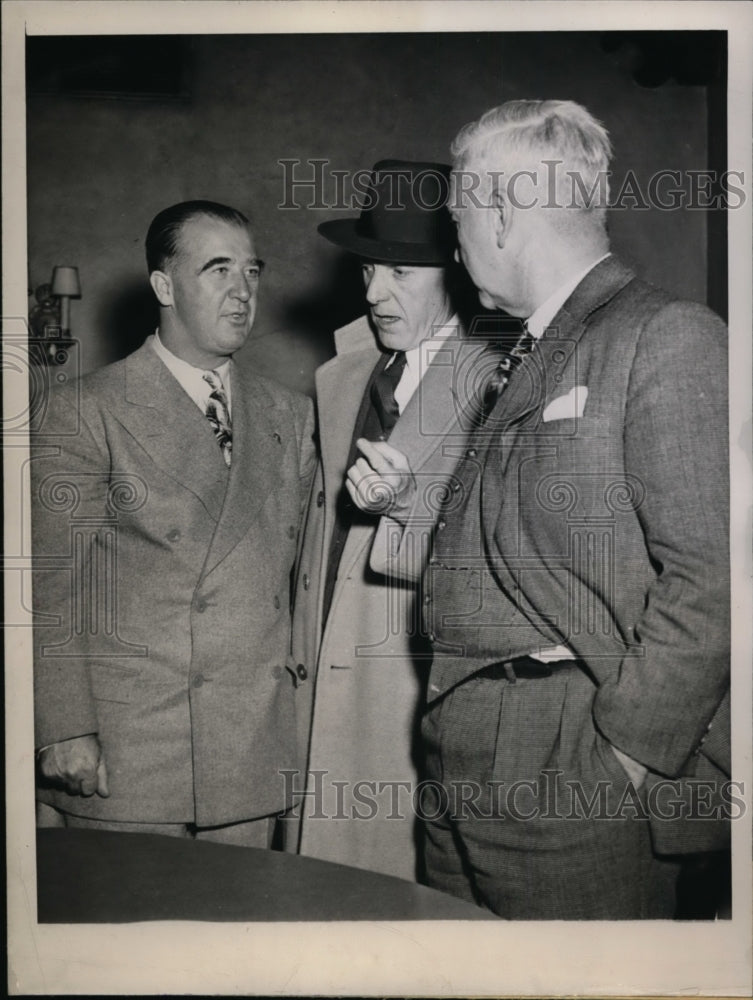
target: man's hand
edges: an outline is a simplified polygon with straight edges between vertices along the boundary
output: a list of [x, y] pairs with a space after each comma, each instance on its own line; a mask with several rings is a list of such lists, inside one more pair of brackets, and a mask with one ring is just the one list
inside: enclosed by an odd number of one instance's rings
[[352, 500], [362, 511], [379, 515], [387, 514], [399, 521], [405, 521], [412, 506], [416, 490], [415, 480], [405, 455], [385, 442], [370, 442], [362, 438], [357, 440], [357, 446], [364, 457], [358, 459], [348, 471], [345, 485]]
[[39, 765], [41, 773], [45, 778], [56, 785], [64, 787], [69, 794], [89, 797], [95, 793], [103, 797], [109, 797], [108, 777], [103, 753], [97, 735], [89, 734], [54, 744], [41, 750], [39, 754]]
[[620, 763], [637, 790], [642, 785], [647, 773], [647, 768], [614, 746], [612, 744], [611, 748]]

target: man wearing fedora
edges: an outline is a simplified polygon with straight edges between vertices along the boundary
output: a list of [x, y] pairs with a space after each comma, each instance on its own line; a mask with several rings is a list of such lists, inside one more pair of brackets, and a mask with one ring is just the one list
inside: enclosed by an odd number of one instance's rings
[[[368, 568], [379, 518], [356, 509], [344, 486], [346, 472], [369, 442], [388, 439], [409, 456], [417, 477], [441, 489], [446, 461], [440, 446], [455, 412], [452, 396], [454, 359], [469, 346], [459, 339], [461, 327], [452, 296], [455, 241], [446, 206], [449, 168], [439, 164], [389, 160], [376, 163], [361, 218], [324, 222], [318, 229], [327, 239], [361, 258], [368, 313], [335, 333], [337, 355], [315, 373], [321, 457], [304, 532], [295, 603], [293, 649], [298, 672], [304, 677], [317, 670], [311, 731], [301, 730], [300, 739], [309, 743], [308, 792], [302, 802], [300, 853], [410, 879], [417, 877], [413, 795], [417, 779], [416, 718], [429, 663], [415, 586], [392, 582]], [[428, 509], [423, 538], [427, 541], [433, 513]], [[426, 557], [418, 545], [414, 557], [419, 563]]]

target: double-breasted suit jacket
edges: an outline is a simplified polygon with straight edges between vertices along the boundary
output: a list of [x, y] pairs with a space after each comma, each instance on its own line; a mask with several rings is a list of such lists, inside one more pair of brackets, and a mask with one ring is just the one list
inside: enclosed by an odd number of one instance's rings
[[34, 573], [36, 746], [42, 746], [91, 732], [99, 734], [109, 774], [110, 798], [85, 798], [46, 788], [39, 796], [65, 812], [108, 820], [218, 825], [270, 814], [286, 806], [286, 785], [280, 770], [302, 766], [296, 754], [296, 687], [286, 666], [290, 634], [290, 584], [301, 515], [314, 467], [312, 405], [306, 398], [231, 363], [233, 458], [229, 471], [208, 421], [147, 343], [132, 355], [52, 394], [44, 421], [33, 436], [32, 482]]
[[[415, 879], [415, 816], [412, 797], [417, 781], [417, 724], [429, 663], [415, 584], [374, 573], [369, 564], [379, 519], [365, 516], [351, 526], [343, 549], [327, 621], [322, 623], [322, 601], [337, 498], [343, 489], [354, 427], [369, 380], [380, 355], [375, 336], [365, 316], [336, 333], [337, 355], [317, 371], [317, 404], [321, 455], [305, 529], [295, 603], [293, 643], [294, 659], [310, 673], [317, 670], [311, 734], [304, 729], [300, 739], [309, 746], [309, 788], [314, 794], [304, 803], [300, 843], [301, 853], [411, 879]], [[419, 386], [391, 431], [389, 443], [408, 456], [428, 505], [411, 559], [415, 577], [421, 575], [432, 525], [448, 471], [456, 460], [443, 454], [448, 431], [457, 421], [453, 377], [457, 357], [480, 349], [451, 335], [426, 369]], [[381, 544], [390, 544], [390, 534], [382, 529]], [[333, 782], [344, 782], [339, 792]]]
[[[613, 256], [598, 264], [575, 290], [516, 373], [457, 472], [467, 504], [444, 515], [427, 576], [435, 654], [428, 694], [430, 703], [485, 665], [565, 643], [586, 666], [597, 685], [591, 713], [596, 728], [610, 743], [649, 768], [649, 784], [683, 775], [722, 781], [729, 768], [729, 590], [727, 382], [725, 325], [704, 306], [675, 300], [637, 278]], [[670, 853], [722, 845], [720, 824], [690, 815], [668, 805], [664, 797], [651, 815], [654, 849]]]

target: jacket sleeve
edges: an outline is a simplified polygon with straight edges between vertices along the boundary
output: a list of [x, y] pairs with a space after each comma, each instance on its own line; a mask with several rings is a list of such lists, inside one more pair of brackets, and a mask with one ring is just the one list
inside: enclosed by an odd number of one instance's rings
[[[647, 592], [644, 610], [634, 627], [635, 641], [642, 646], [642, 657], [625, 657], [616, 676], [602, 685], [594, 702], [594, 720], [607, 738], [616, 746], [652, 770], [672, 776], [681, 772], [689, 757], [698, 750], [729, 684], [730, 626], [728, 503], [729, 499], [727, 411], [727, 341], [725, 325], [707, 309], [693, 304], [674, 302], [657, 310], [645, 325], [638, 342], [631, 373], [624, 423], [625, 469], [642, 483], [645, 495], [636, 511], [655, 576]], [[714, 733], [714, 743], [724, 738], [722, 733]]]
[[[97, 527], [105, 522], [109, 484], [109, 460], [103, 447], [81, 414], [78, 383], [68, 391], [52, 394], [43, 423], [33, 429], [31, 438], [32, 600], [34, 615], [34, 661], [35, 747], [44, 746], [99, 730], [92, 695], [88, 660], [91, 630], [107, 624], [89, 619], [89, 603], [97, 598], [90, 591], [92, 561], [99, 547]], [[98, 579], [106, 587], [106, 568]]]

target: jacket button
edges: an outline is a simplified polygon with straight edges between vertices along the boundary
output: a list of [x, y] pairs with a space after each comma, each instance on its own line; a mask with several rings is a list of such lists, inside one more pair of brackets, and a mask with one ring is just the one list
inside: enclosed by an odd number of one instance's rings
[[467, 449], [465, 454], [467, 458], [475, 458], [477, 455], [477, 451], [476, 449], [471, 447]]
[[280, 599], [278, 595], [275, 595], [273, 599], [273, 604], [275, 608], [275, 609], [279, 609], [281, 605]]
[[181, 537], [181, 532], [177, 529], [173, 529], [168, 532], [167, 537], [168, 541], [173, 542], [177, 542]]
[[428, 605], [432, 602], [432, 598], [430, 594], [426, 594], [423, 599], [423, 604]]
[[445, 519], [441, 518], [437, 523], [437, 527], [440, 531], [445, 529], [446, 525], [446, 523]]
[[292, 539], [294, 538], [296, 534], [296, 530], [294, 526], [290, 525], [287, 530], [288, 537]]
[[453, 481], [452, 487], [452, 491], [455, 493], [459, 492], [461, 489], [461, 484], [457, 479]]
[[202, 613], [206, 611], [207, 605], [206, 601], [202, 599], [197, 599], [195, 606], [197, 613]]
[[204, 677], [200, 674], [196, 674], [192, 679], [191, 683], [194, 688], [201, 688], [204, 682]]
[[300, 680], [306, 680], [308, 676], [308, 672], [304, 664], [299, 663], [296, 667], [296, 674]]
[[319, 491], [316, 500], [317, 507], [322, 507], [325, 500], [325, 496], [323, 491]]
[[432, 631], [431, 630], [428, 634], [428, 639], [429, 637], [430, 642], [434, 643], [436, 639], [436, 634]]
[[308, 591], [310, 586], [310, 579], [308, 575], [304, 573], [302, 583], [303, 581], [303, 586], [304, 590]]

